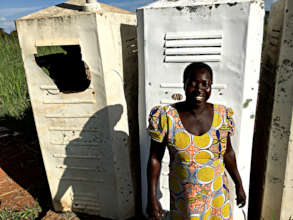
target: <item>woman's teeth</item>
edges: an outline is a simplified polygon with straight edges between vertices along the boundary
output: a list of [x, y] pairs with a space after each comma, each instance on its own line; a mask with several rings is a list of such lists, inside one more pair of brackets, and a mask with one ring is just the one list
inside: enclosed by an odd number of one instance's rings
[[200, 101], [204, 100], [204, 97], [203, 96], [197, 96], [194, 98], [198, 101]]

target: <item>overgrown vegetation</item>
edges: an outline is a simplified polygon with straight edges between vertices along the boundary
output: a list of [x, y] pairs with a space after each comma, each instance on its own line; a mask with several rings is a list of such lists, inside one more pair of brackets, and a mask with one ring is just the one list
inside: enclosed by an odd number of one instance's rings
[[[27, 86], [21, 52], [19, 45], [18, 38], [16, 30], [9, 34], [5, 33], [0, 27], [0, 118], [7, 117], [18, 119], [22, 119], [26, 111], [31, 107], [30, 104]], [[50, 54], [59, 53], [64, 53], [64, 50], [59, 47], [39, 47], [37, 56], [42, 56]], [[43, 69], [48, 75], [48, 71], [44, 68]]]
[[21, 118], [26, 110], [30, 107], [30, 104], [28, 96], [28, 92], [25, 77], [23, 64], [19, 45], [16, 30], [10, 34], [6, 34], [1, 28], [0, 30], [0, 117], [8, 116], [15, 118]]
[[20, 210], [5, 208], [1, 210], [0, 211], [0, 219], [3, 220], [32, 220], [36, 219], [41, 211], [41, 208], [38, 203], [37, 206]]

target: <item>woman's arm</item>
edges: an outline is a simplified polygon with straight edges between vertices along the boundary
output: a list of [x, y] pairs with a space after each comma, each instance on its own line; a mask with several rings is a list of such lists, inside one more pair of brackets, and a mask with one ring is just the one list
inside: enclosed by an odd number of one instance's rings
[[237, 198], [236, 197], [237, 202], [237, 206], [238, 204], [240, 208], [244, 206], [246, 202], [246, 196], [242, 185], [242, 181], [237, 168], [235, 153], [233, 149], [231, 144], [230, 135], [228, 135], [227, 142], [227, 146], [226, 151], [224, 155], [224, 163], [226, 168], [233, 180], [235, 184], [236, 188], [236, 192]]
[[151, 140], [150, 153], [147, 170], [148, 184], [148, 199], [147, 212], [150, 217], [155, 220], [160, 220], [161, 216], [163, 216], [163, 212], [161, 207], [157, 199], [157, 186], [161, 168], [161, 163], [164, 153], [166, 147], [166, 143], [165, 142], [161, 143]]

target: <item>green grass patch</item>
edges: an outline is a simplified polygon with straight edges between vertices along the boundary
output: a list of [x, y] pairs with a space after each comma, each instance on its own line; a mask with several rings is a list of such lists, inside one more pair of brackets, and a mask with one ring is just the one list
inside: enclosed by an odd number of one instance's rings
[[[25, 75], [24, 67], [21, 55], [18, 38], [16, 30], [10, 34], [5, 33], [0, 27], [0, 118], [8, 117], [18, 119], [22, 119], [26, 111], [31, 108], [28, 91]], [[64, 53], [64, 51], [61, 47], [57, 46], [51, 47], [37, 47], [38, 54], [35, 56], [43, 56], [58, 53]], [[45, 68], [42, 68], [45, 73], [49, 74]]]
[[0, 93], [0, 118], [7, 116], [19, 119], [23, 117], [23, 113], [30, 107], [30, 105], [27, 87], [22, 59], [19, 45], [18, 40], [17, 33], [13, 32], [9, 35], [2, 32], [0, 35]]
[[22, 209], [22, 210], [11, 209], [5, 208], [1, 210], [0, 211], [0, 219], [3, 220], [32, 220], [36, 219], [41, 211], [41, 208], [38, 203], [36, 207]]

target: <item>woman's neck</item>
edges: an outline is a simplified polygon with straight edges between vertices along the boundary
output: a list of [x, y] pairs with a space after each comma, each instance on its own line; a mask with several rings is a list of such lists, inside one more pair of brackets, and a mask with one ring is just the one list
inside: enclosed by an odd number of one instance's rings
[[185, 112], [189, 112], [193, 115], [198, 115], [200, 114], [208, 108], [209, 104], [210, 103], [204, 102], [206, 103], [202, 103], [194, 104], [196, 103], [190, 104], [189, 102], [183, 101], [185, 102], [177, 103], [179, 104], [178, 106], [180, 110], [180, 111]]

